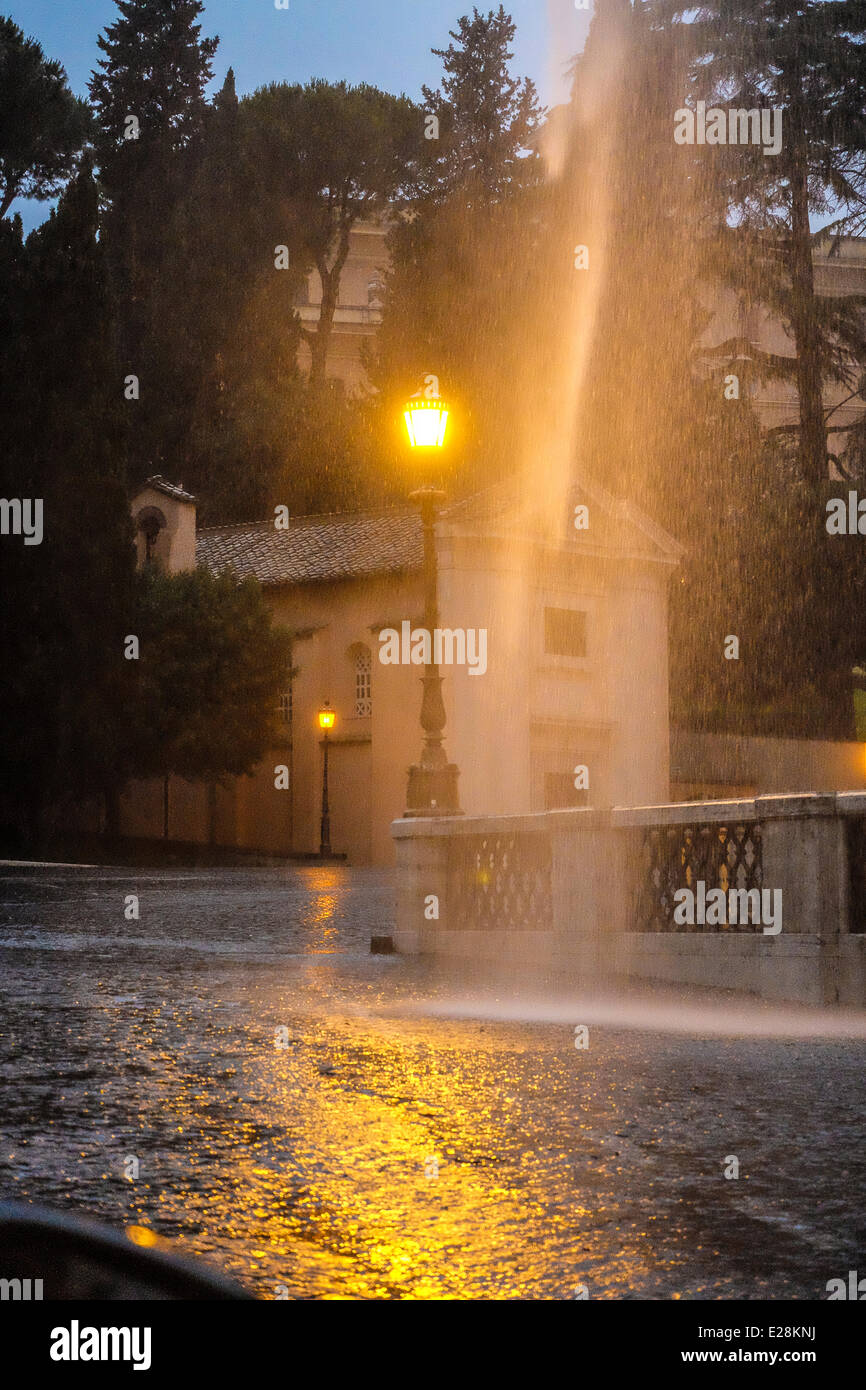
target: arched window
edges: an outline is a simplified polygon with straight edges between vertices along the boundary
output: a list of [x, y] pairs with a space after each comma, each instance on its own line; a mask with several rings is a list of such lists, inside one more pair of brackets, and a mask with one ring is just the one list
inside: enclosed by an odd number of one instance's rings
[[286, 732], [290, 732], [293, 721], [293, 679], [296, 671], [293, 665], [291, 651], [286, 661], [285, 674], [285, 685], [278, 697], [278, 717]]
[[352, 648], [352, 654], [354, 662], [354, 717], [358, 718], [371, 716], [372, 710], [372, 655], [369, 647], [360, 644]]
[[135, 519], [137, 530], [141, 538], [138, 551], [140, 562], [144, 564], [153, 564], [157, 562], [157, 544], [161, 533], [166, 530], [167, 522], [164, 514], [158, 507], [148, 506], [140, 510]]

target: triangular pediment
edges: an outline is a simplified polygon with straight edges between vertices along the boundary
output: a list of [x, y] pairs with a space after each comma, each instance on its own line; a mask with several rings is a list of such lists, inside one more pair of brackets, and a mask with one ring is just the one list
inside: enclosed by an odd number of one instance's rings
[[444, 507], [439, 517], [442, 529], [453, 534], [486, 538], [496, 535], [512, 540], [517, 536], [545, 547], [570, 552], [640, 558], [673, 565], [679, 563], [686, 550], [678, 541], [631, 502], [617, 498], [595, 482], [580, 479], [569, 485], [555, 502], [511, 480]]

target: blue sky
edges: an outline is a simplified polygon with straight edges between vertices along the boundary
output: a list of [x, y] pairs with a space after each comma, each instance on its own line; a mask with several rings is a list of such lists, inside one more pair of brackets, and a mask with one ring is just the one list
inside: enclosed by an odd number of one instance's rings
[[[229, 65], [234, 67], [238, 91], [242, 94], [272, 80], [305, 81], [313, 77], [354, 82], [367, 81], [389, 91], [419, 97], [422, 82], [437, 86], [442, 66], [429, 50], [448, 47], [449, 33], [461, 15], [472, 11], [473, 0], [289, 0], [289, 10], [276, 10], [274, 0], [205, 0], [202, 33], [221, 37], [215, 61], [216, 82], [220, 84]], [[543, 102], [550, 106], [566, 98], [565, 65], [583, 46], [591, 12], [576, 9], [574, 0], [503, 0], [517, 25], [514, 69], [536, 81]], [[73, 90], [82, 96], [99, 55], [95, 39], [118, 14], [113, 0], [0, 0], [0, 10], [41, 43], [47, 55], [64, 63]], [[27, 230], [47, 215], [48, 204], [19, 205]], [[481, 12], [498, 6], [498, 0], [474, 0]]]

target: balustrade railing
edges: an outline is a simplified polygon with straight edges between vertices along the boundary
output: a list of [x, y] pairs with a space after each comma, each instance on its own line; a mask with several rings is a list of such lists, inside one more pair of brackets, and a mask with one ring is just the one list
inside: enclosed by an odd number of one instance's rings
[[698, 883], [704, 882], [706, 892], [720, 888], [726, 895], [732, 890], [760, 890], [763, 883], [762, 828], [759, 822], [729, 823], [716, 822], [651, 826], [642, 831], [642, 857], [633, 929], [642, 932], [762, 931], [761, 923], [739, 920], [718, 925], [679, 923], [674, 920], [675, 894], [684, 887], [696, 892]]
[[813, 1004], [840, 1003], [866, 1007], [866, 792], [774, 793], [723, 801], [555, 811], [503, 816], [403, 819], [393, 826], [398, 858], [398, 949], [498, 964], [555, 965], [583, 980], [598, 971], [747, 992]]
[[550, 928], [552, 919], [551, 874], [551, 844], [549, 835], [541, 831], [481, 834], [456, 834], [449, 845], [447, 879], [447, 924], [463, 930], [542, 930]]
[[852, 815], [846, 817], [845, 828], [849, 883], [848, 931], [853, 934], [866, 934], [866, 817]]

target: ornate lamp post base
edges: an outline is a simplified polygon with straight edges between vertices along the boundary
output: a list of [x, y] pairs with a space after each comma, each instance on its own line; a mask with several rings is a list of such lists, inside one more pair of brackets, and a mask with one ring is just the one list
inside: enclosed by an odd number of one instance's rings
[[455, 764], [445, 763], [438, 767], [426, 767], [422, 764], [412, 765], [409, 770], [407, 797], [407, 808], [403, 814], [404, 818], [463, 815], [459, 805], [457, 784], [459, 771]]
[[[407, 792], [407, 804], [404, 817], [460, 816], [457, 785], [458, 767], [448, 762], [443, 743], [446, 714], [441, 691], [442, 681], [437, 664], [431, 660], [427, 663], [422, 681], [423, 691], [420, 721], [424, 735], [420, 762], [410, 767]], [[434, 633], [438, 625], [438, 580], [435, 545], [434, 526], [437, 505], [444, 499], [444, 493], [430, 486], [411, 493], [411, 499], [419, 504], [422, 521], [424, 561], [425, 627], [429, 635], [431, 657], [434, 650]]]
[[319, 853], [321, 857], [331, 856], [329, 802], [328, 789], [328, 763], [329, 741], [326, 731], [322, 740], [323, 752], [323, 773], [322, 804]]

